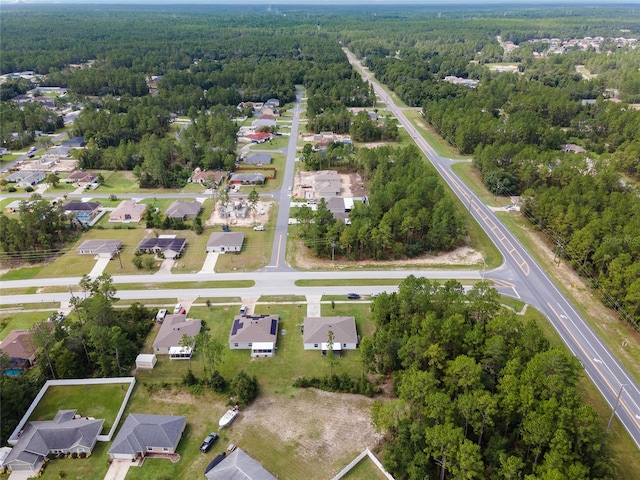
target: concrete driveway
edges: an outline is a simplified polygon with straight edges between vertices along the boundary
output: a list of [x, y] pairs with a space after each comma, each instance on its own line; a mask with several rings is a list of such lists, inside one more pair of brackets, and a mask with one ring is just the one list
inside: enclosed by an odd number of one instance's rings
[[137, 464], [129, 460], [113, 460], [103, 480], [124, 480], [127, 474], [128, 470], [131, 466], [137, 466]]
[[92, 278], [96, 278], [102, 274], [109, 263], [110, 259], [108, 258], [99, 258], [93, 268], [89, 275]]

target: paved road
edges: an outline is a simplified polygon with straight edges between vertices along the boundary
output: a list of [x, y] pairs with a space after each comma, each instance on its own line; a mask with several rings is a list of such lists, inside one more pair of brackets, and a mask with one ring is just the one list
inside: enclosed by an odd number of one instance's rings
[[451, 170], [452, 160], [438, 155], [428, 142], [423, 138], [392, 99], [350, 52], [345, 50], [350, 61], [374, 87], [376, 94], [384, 101], [403, 127], [413, 136], [417, 144], [458, 197], [469, 209], [473, 216], [499, 249], [506, 261], [498, 271], [488, 273], [503, 282], [512, 283], [523, 300], [537, 308], [544, 313], [575, 356], [580, 359], [588, 375], [617, 414], [639, 448], [640, 446], [640, 390], [637, 384], [590, 327], [567, 298], [558, 289], [538, 264], [488, 207], [481, 202], [476, 196]]

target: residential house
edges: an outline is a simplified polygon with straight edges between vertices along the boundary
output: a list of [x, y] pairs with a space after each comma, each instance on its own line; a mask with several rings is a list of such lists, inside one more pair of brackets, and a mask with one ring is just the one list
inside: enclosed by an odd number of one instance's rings
[[276, 117], [273, 115], [265, 114], [261, 114], [257, 119], [252, 122], [252, 128], [258, 130], [264, 127], [276, 127]]
[[81, 148], [85, 146], [85, 141], [84, 137], [80, 136], [76, 136], [66, 140], [61, 141], [61, 147], [76, 148]]
[[276, 477], [266, 470], [261, 464], [251, 457], [240, 448], [236, 448], [233, 452], [226, 456], [223, 460], [210, 470], [205, 472], [205, 476], [207, 480], [276, 480]]
[[175, 200], [169, 207], [166, 212], [166, 216], [170, 218], [174, 218], [183, 220], [196, 218], [202, 210], [202, 205], [199, 201], [195, 200], [191, 202], [188, 202], [180, 200]]
[[64, 206], [64, 213], [69, 216], [73, 216], [84, 225], [90, 223], [92, 219], [98, 215], [101, 204], [98, 202], [85, 202], [78, 200], [70, 200]]
[[157, 237], [145, 238], [139, 243], [137, 250], [143, 253], [151, 253], [159, 255], [167, 259], [171, 259], [180, 258], [186, 247], [186, 238], [179, 238], [174, 235], [161, 235]]
[[272, 156], [269, 154], [251, 154], [244, 158], [244, 163], [247, 165], [268, 165], [272, 163]]
[[341, 190], [341, 176], [335, 171], [320, 171], [315, 174], [314, 181], [314, 189], [318, 198], [323, 198], [336, 197], [340, 196]]
[[85, 240], [77, 249], [77, 253], [81, 255], [93, 255], [99, 258], [112, 258], [122, 250], [122, 241], [115, 239], [94, 239], [92, 240]]
[[271, 98], [264, 102], [264, 107], [267, 108], [276, 109], [280, 107], [280, 100], [276, 98]]
[[30, 186], [34, 186], [38, 184], [43, 181], [46, 177], [46, 171], [21, 170], [10, 174], [6, 177], [6, 181], [10, 183], [16, 183], [16, 186], [24, 188]]
[[566, 153], [586, 153], [586, 149], [576, 144], [564, 144], [560, 146], [562, 150]]
[[102, 429], [104, 419], [79, 418], [75, 410], [60, 410], [51, 421], [37, 421], [29, 422], [18, 438], [16, 443], [4, 462], [5, 466], [15, 472], [26, 472], [35, 476], [42, 467], [47, 456], [51, 454], [87, 454], [91, 452]]
[[151, 453], [175, 453], [179, 442], [186, 426], [186, 416], [155, 415], [130, 413], [125, 421], [107, 453], [111, 459], [135, 460]]
[[36, 360], [36, 349], [32, 341], [31, 333], [27, 330], [12, 330], [0, 343], [0, 351], [8, 357], [10, 368], [27, 368], [34, 364]]
[[273, 139], [273, 134], [269, 132], [255, 132], [253, 133], [246, 134], [242, 137], [254, 143], [260, 144]]
[[138, 203], [134, 200], [124, 200], [109, 216], [109, 222], [121, 222], [125, 223], [134, 222], [139, 222], [142, 218], [147, 206], [143, 204]]
[[279, 321], [279, 315], [239, 315], [234, 318], [228, 341], [230, 349], [251, 349], [251, 357], [272, 357], [275, 353]]
[[80, 186], [85, 186], [92, 183], [96, 182], [98, 177], [96, 173], [81, 171], [75, 171], [69, 175], [66, 179], [60, 180], [66, 183], [76, 183]]
[[193, 338], [200, 332], [202, 324], [201, 320], [197, 319], [186, 318], [186, 314], [177, 314], [171, 315], [167, 314], [161, 325], [153, 345], [153, 350], [155, 354], [169, 354], [172, 347], [181, 347], [181, 345], [183, 335]]
[[189, 182], [198, 183], [202, 185], [207, 185], [211, 183], [214, 188], [218, 187], [227, 176], [226, 172], [220, 171], [202, 171], [198, 166], [194, 171], [193, 175], [189, 180]]
[[341, 197], [329, 197], [326, 201], [326, 206], [336, 220], [340, 220], [346, 224], [350, 224], [349, 214], [347, 212], [345, 199]]
[[231, 175], [229, 183], [233, 184], [246, 185], [263, 185], [266, 181], [264, 174], [260, 173], [235, 173]]
[[305, 350], [318, 350], [327, 351], [329, 348], [328, 342], [330, 330], [333, 335], [333, 342], [332, 349], [335, 353], [344, 350], [354, 350], [359, 342], [354, 317], [348, 316], [342, 316], [340, 317], [305, 317], [303, 325], [303, 344]]
[[207, 252], [212, 253], [210, 252], [225, 253], [232, 252], [239, 253], [242, 249], [244, 238], [244, 232], [215, 232], [211, 234], [206, 246]]

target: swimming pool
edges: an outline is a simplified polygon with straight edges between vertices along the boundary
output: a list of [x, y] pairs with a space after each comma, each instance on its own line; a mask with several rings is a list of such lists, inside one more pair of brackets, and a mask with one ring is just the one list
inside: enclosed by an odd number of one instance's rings
[[13, 368], [11, 369], [7, 369], [3, 371], [3, 375], [10, 376], [17, 376], [23, 373], [24, 370], [22, 369], [17, 368]]

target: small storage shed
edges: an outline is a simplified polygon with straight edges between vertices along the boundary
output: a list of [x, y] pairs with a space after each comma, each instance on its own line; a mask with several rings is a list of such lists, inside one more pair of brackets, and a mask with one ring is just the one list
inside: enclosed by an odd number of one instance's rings
[[153, 369], [157, 361], [156, 354], [139, 354], [136, 359], [136, 369]]

